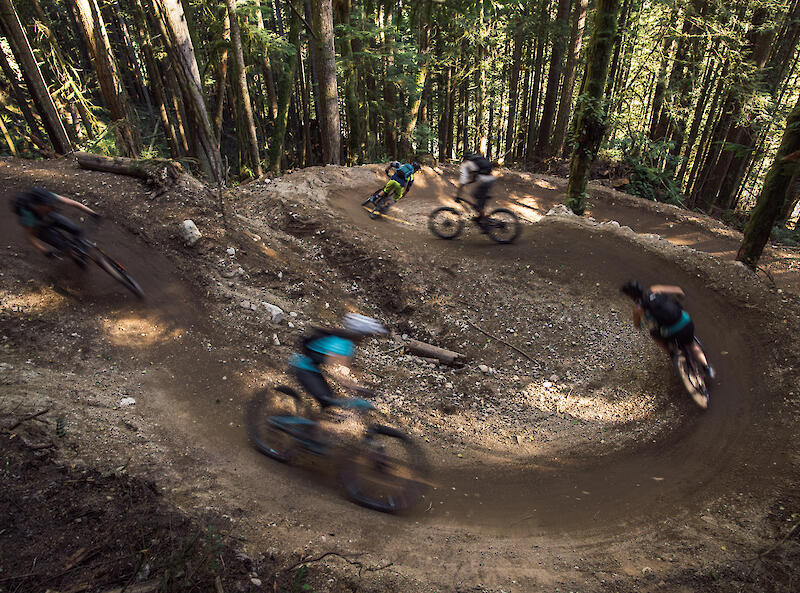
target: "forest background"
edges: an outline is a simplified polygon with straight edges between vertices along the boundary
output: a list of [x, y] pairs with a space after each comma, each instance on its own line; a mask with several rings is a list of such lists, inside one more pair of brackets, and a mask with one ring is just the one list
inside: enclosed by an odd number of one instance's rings
[[645, 198], [677, 204], [712, 214], [741, 227], [754, 243], [739, 258], [753, 264], [770, 236], [790, 240], [798, 233], [791, 222], [800, 192], [800, 91], [798, 65], [800, 0], [417, 0], [0, 0], [0, 20], [4, 37], [0, 46], [0, 124], [5, 154], [30, 158], [79, 150], [136, 158], [165, 157], [181, 161], [219, 185], [307, 165], [417, 159], [424, 163], [459, 160], [465, 150], [478, 150], [503, 164], [541, 172], [571, 173], [567, 203], [577, 212], [583, 211], [591, 163], [624, 182], [624, 190]]

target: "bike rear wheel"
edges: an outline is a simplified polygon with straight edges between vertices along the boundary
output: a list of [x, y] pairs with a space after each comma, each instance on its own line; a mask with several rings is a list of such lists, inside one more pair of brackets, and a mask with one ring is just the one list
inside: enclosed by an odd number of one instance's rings
[[362, 439], [355, 448], [340, 464], [340, 479], [349, 498], [358, 504], [371, 509], [383, 512], [400, 512], [414, 505], [423, 493], [427, 484], [427, 467], [423, 452], [407, 435], [393, 428], [380, 425], [371, 425], [367, 430]]
[[144, 298], [144, 293], [141, 287], [125, 269], [122, 265], [117, 262], [98, 249], [97, 251], [98, 255], [96, 262], [100, 267], [129, 290], [139, 298]]
[[453, 239], [460, 235], [464, 227], [464, 219], [461, 212], [458, 209], [450, 207], [440, 207], [432, 212], [429, 216], [428, 226], [431, 232], [437, 237], [448, 240]]
[[489, 213], [486, 217], [483, 223], [483, 227], [489, 237], [497, 243], [506, 244], [512, 243], [518, 236], [521, 230], [521, 226], [517, 216], [511, 211], [505, 208], [498, 208]]
[[294, 456], [297, 445], [297, 440], [282, 428], [281, 420], [296, 418], [302, 419], [302, 406], [300, 396], [290, 388], [281, 386], [270, 391], [264, 390], [254, 395], [247, 407], [245, 420], [248, 434], [256, 449], [275, 460], [285, 463], [289, 462]]

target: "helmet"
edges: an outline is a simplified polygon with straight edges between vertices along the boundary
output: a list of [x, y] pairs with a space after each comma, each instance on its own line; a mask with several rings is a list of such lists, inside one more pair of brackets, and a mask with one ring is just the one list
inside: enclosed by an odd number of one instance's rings
[[342, 324], [345, 329], [356, 334], [365, 335], [383, 335], [389, 333], [382, 323], [375, 319], [361, 314], [347, 313], [342, 320]]
[[628, 296], [632, 299], [638, 299], [642, 298], [644, 291], [642, 285], [637, 281], [629, 281], [623, 285], [620, 289], [620, 291]]
[[389, 166], [394, 168], [398, 168], [402, 165], [397, 161], [393, 161], [391, 162], [390, 162]]
[[412, 163], [412, 165], [414, 172], [416, 172], [420, 170], [421, 168], [420, 164], [416, 161]]
[[33, 205], [40, 206], [50, 206], [55, 205], [58, 201], [55, 195], [51, 192], [42, 188], [35, 187], [28, 191], [28, 195], [30, 198]]
[[468, 149], [464, 151], [464, 155], [463, 158], [465, 161], [474, 159], [477, 155], [471, 150]]

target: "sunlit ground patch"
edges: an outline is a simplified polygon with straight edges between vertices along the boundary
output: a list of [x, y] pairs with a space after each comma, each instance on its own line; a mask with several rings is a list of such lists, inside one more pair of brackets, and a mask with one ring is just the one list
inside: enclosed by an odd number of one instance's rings
[[132, 315], [125, 317], [116, 317], [103, 320], [104, 331], [113, 345], [127, 347], [145, 347], [160, 344], [179, 339], [184, 334], [185, 329], [181, 327], [167, 327], [150, 317]]
[[13, 293], [7, 290], [0, 290], [0, 312], [6, 312], [26, 314], [41, 314], [45, 312], [63, 307], [67, 302], [67, 298], [61, 294], [48, 290], [35, 290], [27, 292], [21, 294]]

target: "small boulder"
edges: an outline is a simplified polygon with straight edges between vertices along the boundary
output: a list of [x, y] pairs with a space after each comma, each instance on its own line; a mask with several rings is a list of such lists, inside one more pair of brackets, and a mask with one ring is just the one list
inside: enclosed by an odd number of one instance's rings
[[277, 324], [281, 322], [284, 317], [284, 311], [279, 307], [275, 305], [265, 302], [261, 303], [270, 315], [270, 321]]
[[191, 219], [186, 219], [180, 225], [180, 233], [185, 243], [189, 246], [193, 246], [202, 236], [195, 223]]

